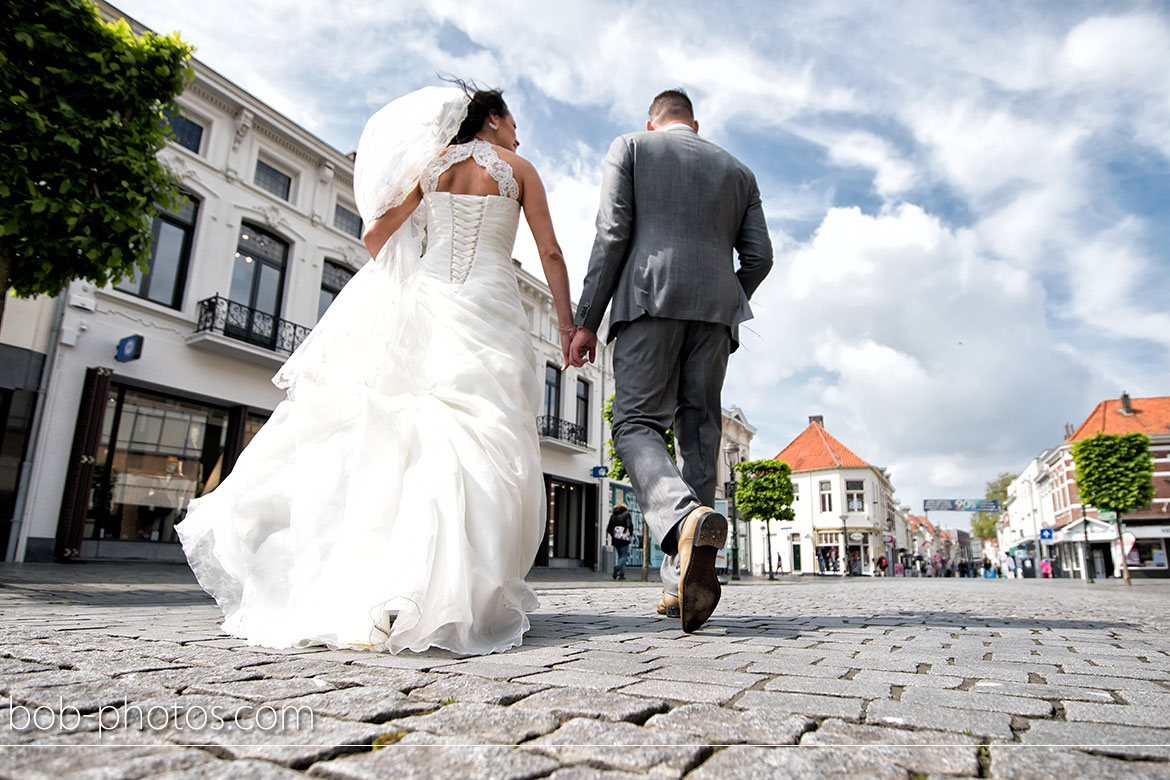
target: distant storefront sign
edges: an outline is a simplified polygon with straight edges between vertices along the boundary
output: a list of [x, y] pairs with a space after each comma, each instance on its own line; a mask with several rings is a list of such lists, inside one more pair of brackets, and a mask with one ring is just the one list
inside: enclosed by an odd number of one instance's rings
[[925, 499], [924, 504], [924, 511], [953, 511], [976, 512], [993, 514], [1001, 512], [998, 499]]

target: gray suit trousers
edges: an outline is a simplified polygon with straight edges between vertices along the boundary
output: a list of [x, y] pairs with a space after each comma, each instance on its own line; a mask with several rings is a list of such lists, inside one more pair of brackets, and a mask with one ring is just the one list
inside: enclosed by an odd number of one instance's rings
[[[612, 427], [615, 450], [624, 463], [647, 524], [666, 555], [660, 569], [665, 592], [678, 595], [677, 527], [696, 507], [713, 505], [717, 478], [716, 468], [722, 423], [721, 392], [731, 346], [730, 327], [717, 323], [642, 316], [621, 326], [616, 339], [613, 361], [615, 384]], [[664, 432], [673, 426], [681, 468], [676, 464], [665, 447]]]

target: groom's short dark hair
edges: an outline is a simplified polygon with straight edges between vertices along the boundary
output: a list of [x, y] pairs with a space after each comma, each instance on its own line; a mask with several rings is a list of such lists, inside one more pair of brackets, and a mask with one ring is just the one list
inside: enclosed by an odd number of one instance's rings
[[650, 105], [649, 114], [652, 121], [664, 118], [684, 120], [690, 122], [694, 121], [693, 103], [682, 88], [664, 90], [656, 96]]

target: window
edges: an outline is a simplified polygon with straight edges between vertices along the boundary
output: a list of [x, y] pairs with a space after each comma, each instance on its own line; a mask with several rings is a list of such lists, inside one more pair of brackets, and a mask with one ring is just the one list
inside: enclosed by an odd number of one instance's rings
[[334, 226], [351, 235], [360, 239], [362, 235], [362, 221], [359, 215], [352, 210], [345, 207], [340, 204], [335, 204]]
[[1137, 540], [1127, 555], [1127, 562], [1130, 567], [1137, 568], [1167, 568], [1166, 554], [1163, 539]]
[[588, 431], [589, 417], [590, 395], [590, 384], [586, 381], [578, 378], [577, 383], [576, 414], [576, 422], [584, 431]]
[[864, 481], [860, 480], [848, 480], [846, 483], [846, 494], [847, 510], [850, 512], [860, 512], [864, 511]]
[[332, 261], [325, 260], [321, 286], [319, 294], [318, 322], [346, 283], [353, 277], [354, 273], [348, 269]]
[[285, 200], [289, 200], [292, 180], [290, 176], [261, 160], [257, 160], [254, 183], [261, 188]]
[[173, 114], [164, 110], [165, 121], [170, 127], [169, 139], [197, 154], [199, 153], [203, 131], [203, 126], [177, 113]]
[[207, 492], [220, 479], [228, 424], [227, 410], [140, 390], [114, 386], [107, 400], [85, 527], [85, 538], [135, 541], [178, 542], [173, 526], [183, 518], [190, 500]]
[[560, 412], [561, 372], [557, 366], [548, 363], [546, 370], [544, 400], [544, 415], [548, 417], [559, 418]]
[[793, 493], [793, 502], [799, 500], [799, 483], [792, 483]]
[[819, 483], [820, 497], [820, 506], [822, 512], [832, 512], [832, 487], [830, 481], [822, 481]]
[[187, 270], [198, 209], [199, 202], [187, 196], [176, 212], [170, 212], [158, 207], [152, 226], [152, 250], [146, 273], [136, 269], [132, 278], [116, 284], [116, 289], [176, 309], [181, 308]]
[[272, 348], [277, 334], [283, 290], [283, 282], [288, 244], [274, 235], [245, 222], [241, 229], [235, 257], [231, 282], [228, 320], [225, 326], [225, 335]]

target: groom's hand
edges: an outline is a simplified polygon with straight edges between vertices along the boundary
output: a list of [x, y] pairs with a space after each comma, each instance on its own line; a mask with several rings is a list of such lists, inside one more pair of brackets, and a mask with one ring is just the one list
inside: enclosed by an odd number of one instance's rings
[[594, 361], [595, 357], [597, 338], [596, 333], [586, 328], [579, 328], [574, 335], [569, 350], [569, 360], [571, 365], [575, 367], [581, 367]]

